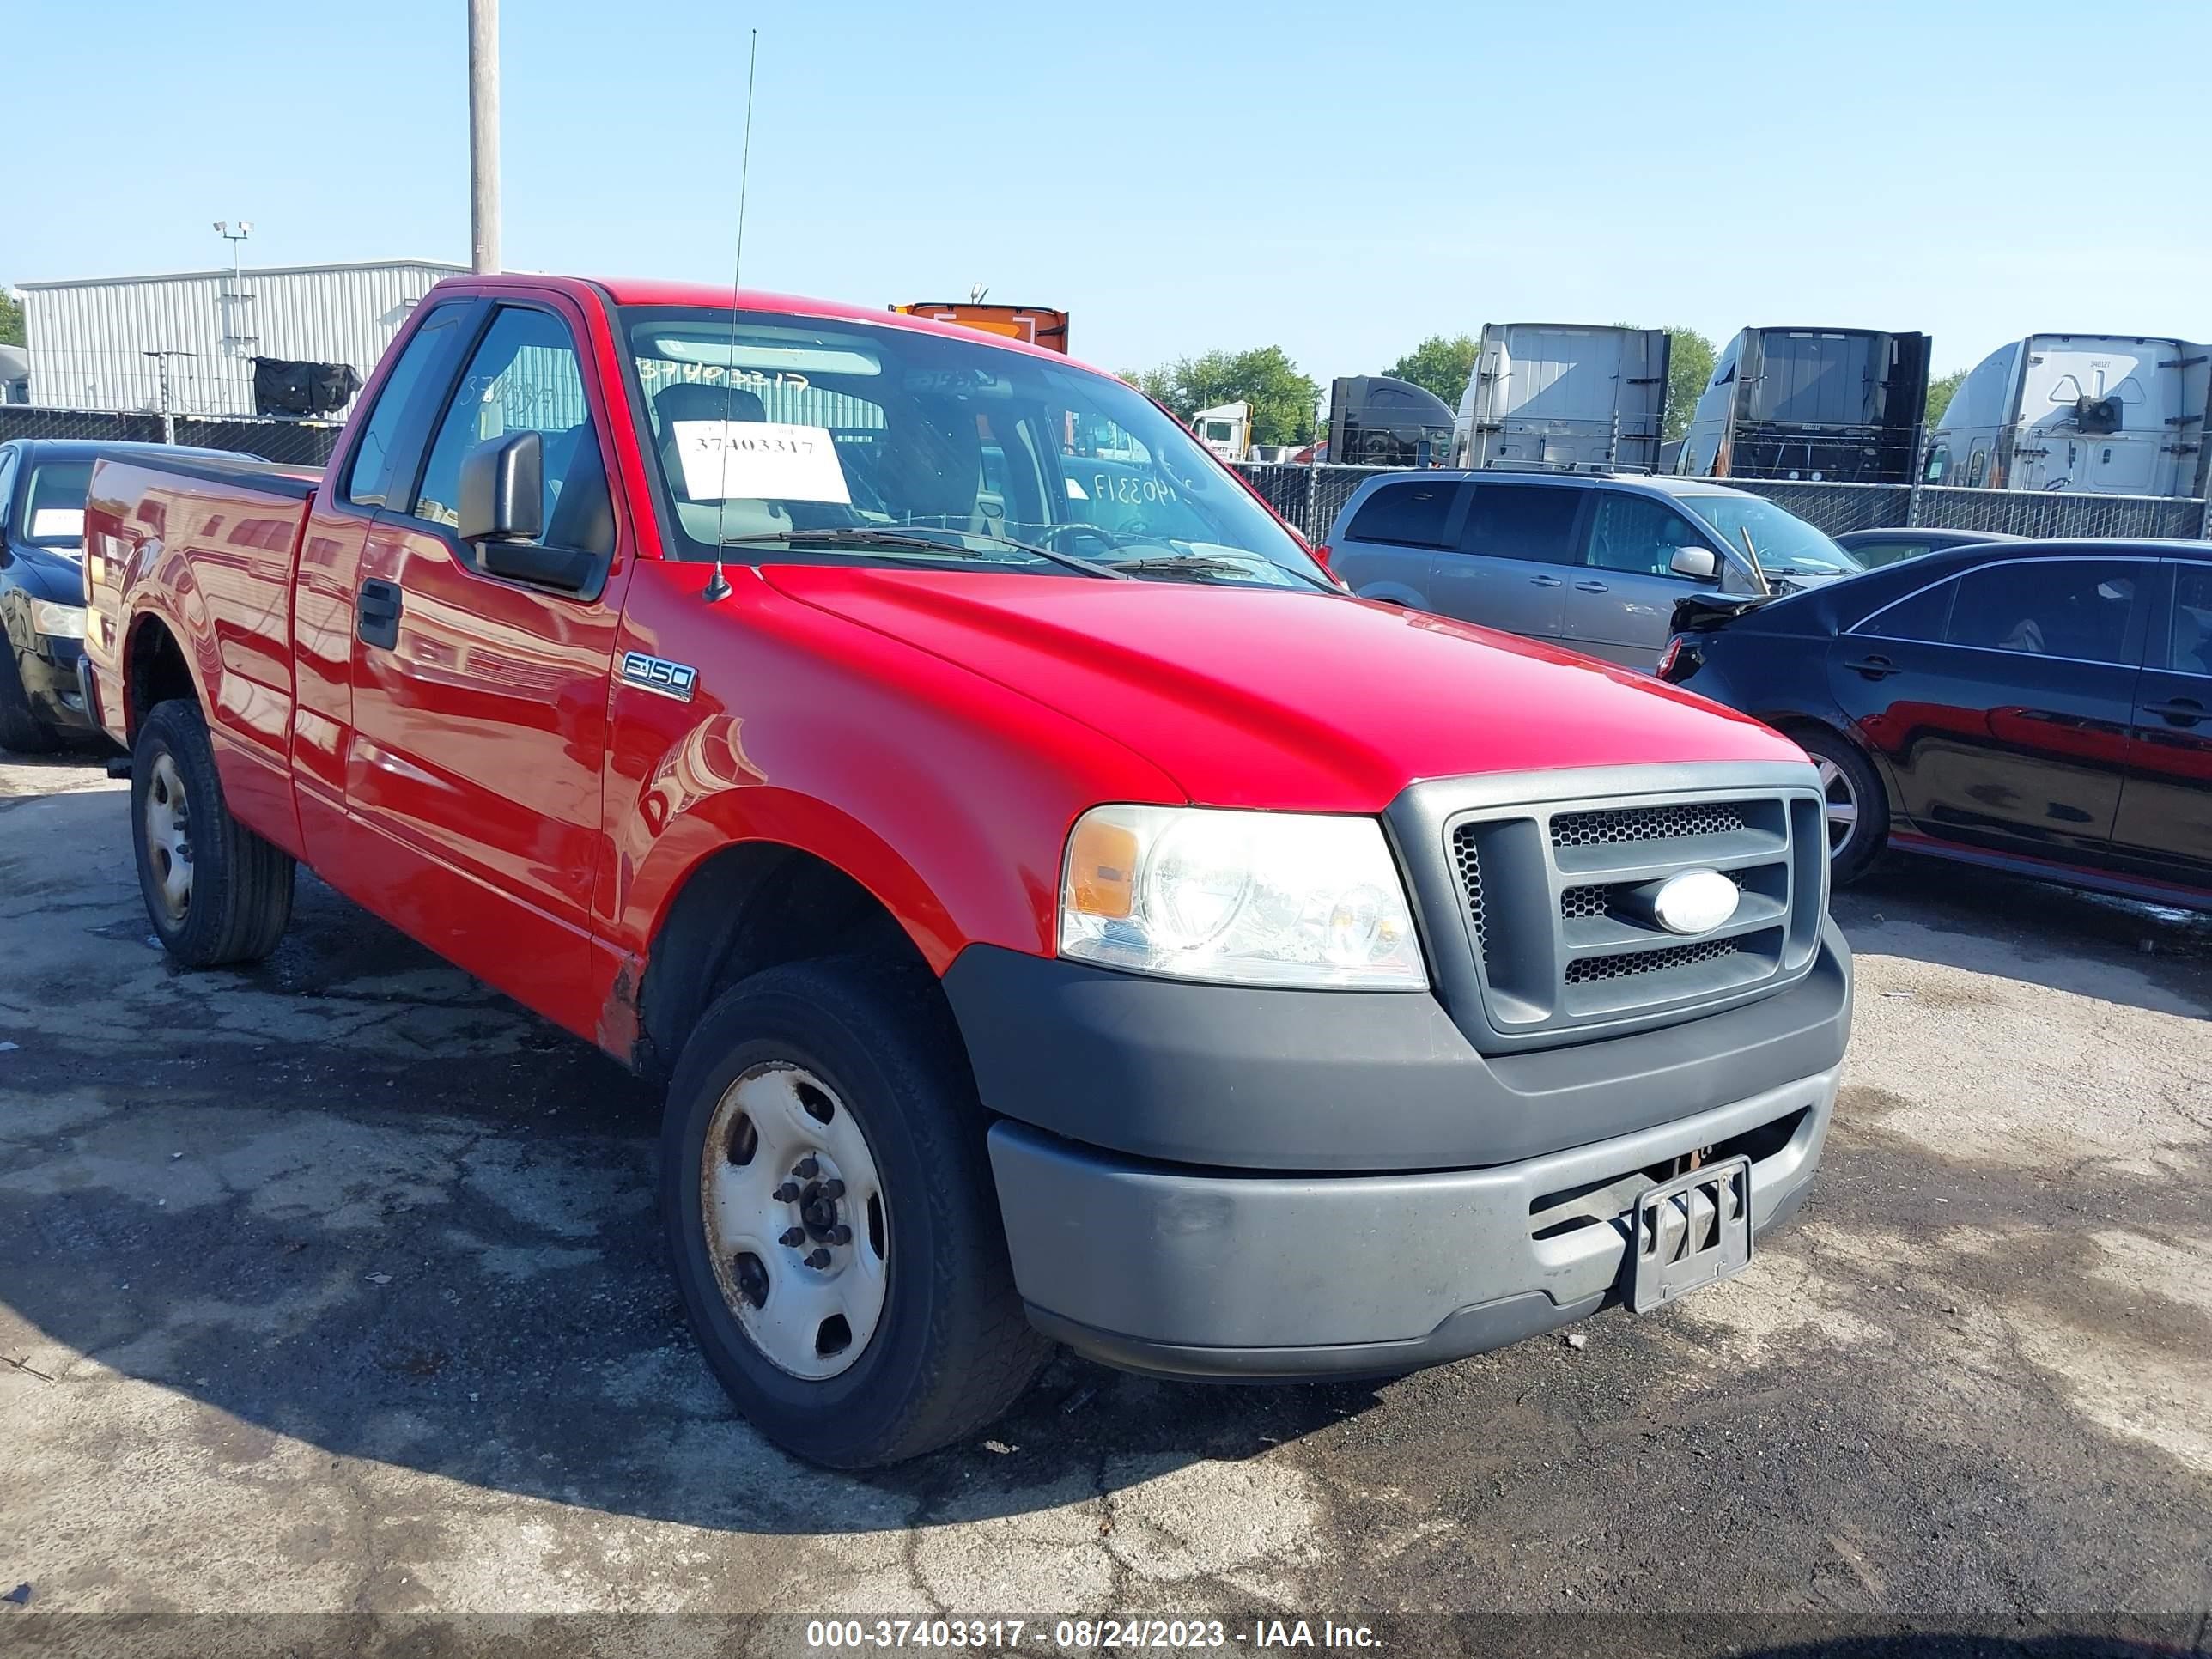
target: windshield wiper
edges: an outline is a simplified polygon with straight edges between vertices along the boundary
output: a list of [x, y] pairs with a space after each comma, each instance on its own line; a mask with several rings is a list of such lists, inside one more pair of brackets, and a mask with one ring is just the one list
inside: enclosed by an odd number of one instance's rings
[[[1158, 571], [1196, 576], [1224, 575], [1254, 580], [1255, 574], [1249, 565], [1210, 555], [1198, 554], [1164, 554], [1112, 561], [1110, 569], [1125, 573]], [[1273, 564], [1273, 561], [1262, 561], [1272, 568], [1297, 577], [1325, 592], [1336, 590], [1288, 568]], [[1261, 580], [1254, 585], [1271, 586]]]
[[[976, 558], [984, 556], [959, 540], [944, 540], [901, 529], [864, 526], [835, 526], [721, 538], [717, 545], [726, 547], [818, 543], [838, 545], [908, 549]], [[948, 530], [945, 534], [953, 537], [970, 537], [1010, 548], [1087, 575], [1109, 580], [1127, 580], [1121, 571], [1049, 548], [992, 533]]]

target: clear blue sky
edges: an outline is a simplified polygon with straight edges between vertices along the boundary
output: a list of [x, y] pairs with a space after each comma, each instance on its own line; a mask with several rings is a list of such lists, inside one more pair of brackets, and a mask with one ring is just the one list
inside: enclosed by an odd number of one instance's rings
[[[1747, 323], [1856, 325], [1931, 331], [1939, 371], [2037, 329], [2212, 336], [2212, 199], [2204, 173], [2212, 7], [2192, 3], [1814, 4], [1207, 5], [707, 4], [690, 0], [504, 0], [506, 257], [510, 267], [727, 278], [736, 202], [747, 28], [763, 31], [745, 282], [871, 303], [959, 296], [981, 279], [994, 296], [1070, 308], [1078, 356], [1116, 369], [1215, 347], [1279, 343], [1316, 378], [1378, 369], [1423, 335], [1515, 319], [1688, 323], [1719, 340]], [[0, 204], [0, 281], [149, 272], [226, 264], [213, 219], [252, 219], [251, 264], [414, 256], [467, 258], [464, 0], [377, 0], [368, 5], [13, 0], [4, 33], [12, 167]]]

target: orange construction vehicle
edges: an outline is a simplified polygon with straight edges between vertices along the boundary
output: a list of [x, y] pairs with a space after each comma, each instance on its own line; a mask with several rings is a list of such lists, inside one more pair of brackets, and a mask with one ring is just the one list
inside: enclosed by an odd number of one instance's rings
[[916, 302], [890, 307], [895, 313], [957, 324], [1065, 353], [1068, 350], [1068, 315], [1066, 312], [1045, 307], [976, 302]]

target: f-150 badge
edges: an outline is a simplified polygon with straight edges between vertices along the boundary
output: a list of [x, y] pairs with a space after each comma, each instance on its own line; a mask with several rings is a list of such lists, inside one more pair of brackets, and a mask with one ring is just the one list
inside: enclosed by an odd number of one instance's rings
[[696, 671], [693, 666], [631, 651], [623, 657], [620, 670], [622, 680], [645, 690], [686, 702], [692, 698]]

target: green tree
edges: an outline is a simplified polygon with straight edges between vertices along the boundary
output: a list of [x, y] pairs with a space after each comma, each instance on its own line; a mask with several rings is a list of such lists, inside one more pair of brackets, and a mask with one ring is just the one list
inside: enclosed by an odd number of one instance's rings
[[1698, 332], [1684, 325], [1667, 328], [1670, 341], [1668, 389], [1662, 432], [1666, 441], [1678, 441], [1685, 435], [1698, 400], [1706, 389], [1713, 371], [1716, 352], [1714, 343]]
[[1200, 410], [1241, 400], [1252, 404], [1252, 441], [1269, 444], [1302, 444], [1312, 439], [1321, 388], [1278, 347], [1269, 346], [1234, 352], [1216, 350], [1146, 370], [1126, 373], [1123, 377], [1187, 421]]
[[1121, 377], [1147, 396], [1171, 407], [1175, 406], [1176, 391], [1170, 367], [1164, 366], [1148, 370], [1130, 369], [1122, 371]]
[[4, 284], [0, 284], [0, 344], [19, 346], [26, 343], [24, 320], [21, 305], [6, 288]]
[[1931, 380], [1929, 386], [1924, 409], [1924, 422], [1931, 431], [1940, 424], [1949, 404], [1968, 371], [1959, 369]]
[[1463, 333], [1453, 337], [1431, 336], [1400, 358], [1384, 373], [1392, 377], [1407, 380], [1427, 389], [1450, 407], [1457, 409], [1472, 377], [1480, 346], [1474, 336]]

